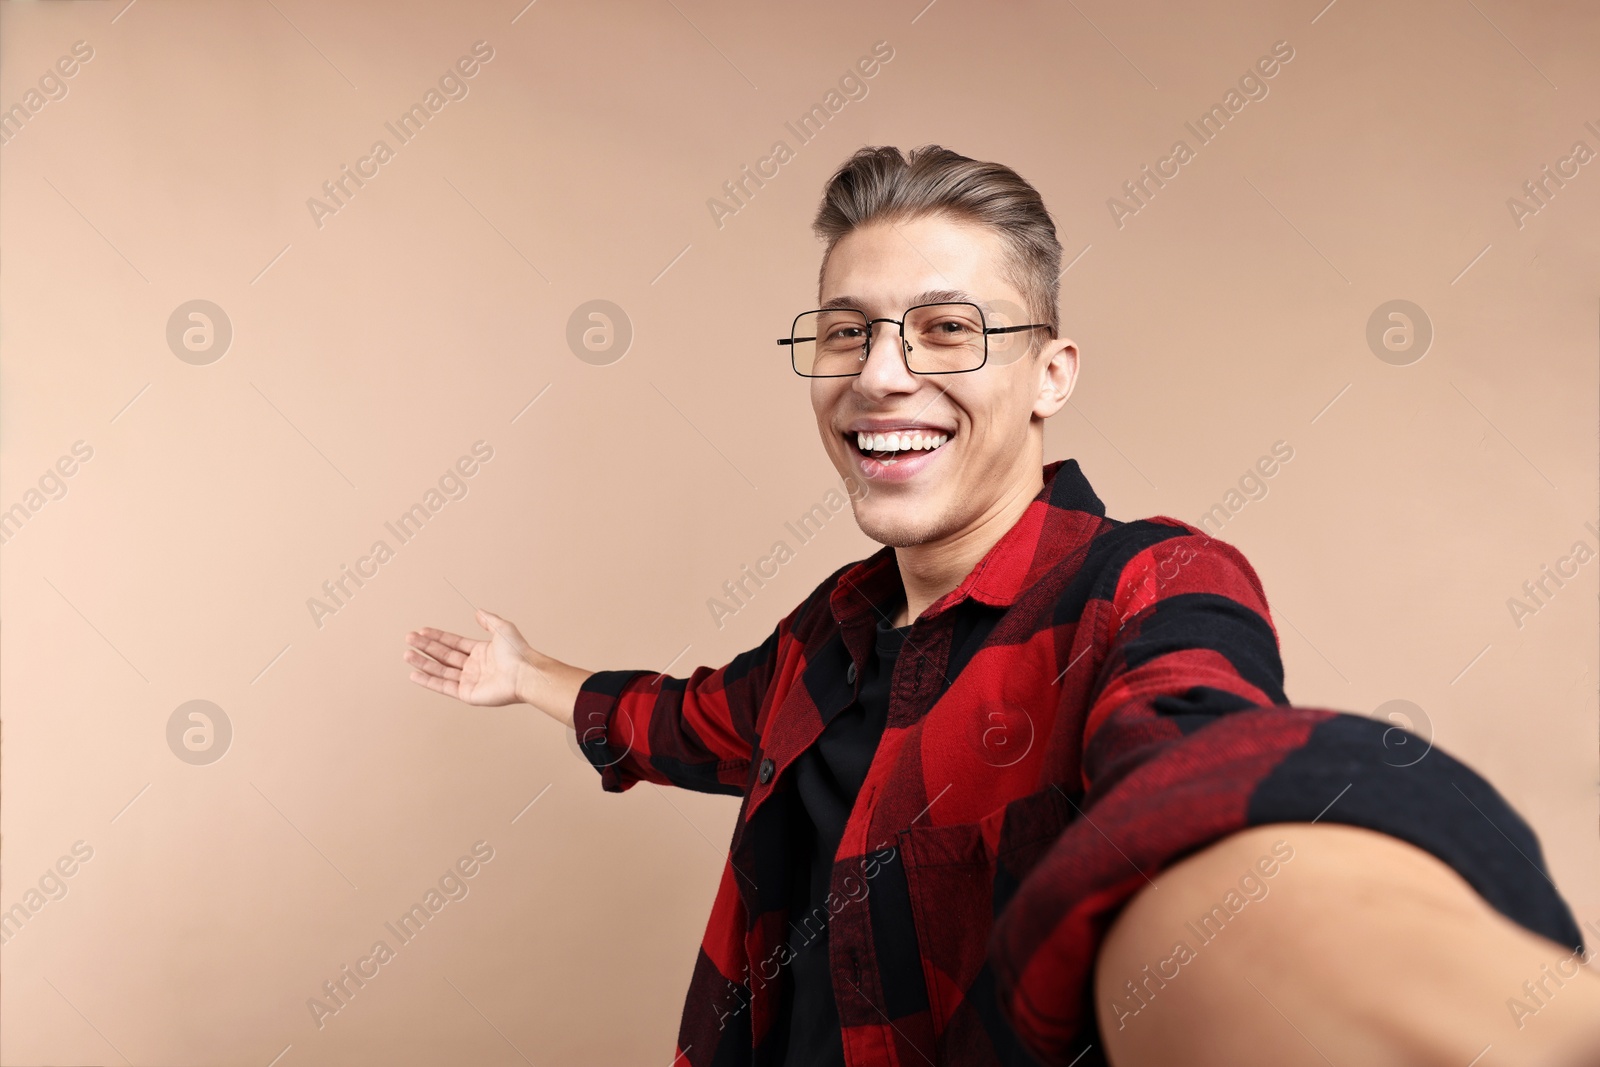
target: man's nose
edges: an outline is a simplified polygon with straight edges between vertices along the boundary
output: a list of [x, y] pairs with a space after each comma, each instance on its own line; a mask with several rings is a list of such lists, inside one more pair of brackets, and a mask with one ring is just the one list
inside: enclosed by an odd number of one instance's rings
[[867, 356], [861, 371], [863, 377], [881, 368], [885, 368], [896, 377], [910, 376], [904, 357], [905, 348], [901, 325], [893, 320], [879, 319], [869, 325]]

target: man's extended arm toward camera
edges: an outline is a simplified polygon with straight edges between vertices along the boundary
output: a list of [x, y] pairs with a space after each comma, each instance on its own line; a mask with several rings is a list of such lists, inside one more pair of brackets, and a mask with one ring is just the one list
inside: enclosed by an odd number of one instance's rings
[[[1386, 834], [1344, 825], [1292, 823], [1262, 826], [1239, 832], [1156, 874], [1114, 921], [1098, 955], [1094, 995], [1106, 1051], [1115, 1067], [1252, 1064], [1381, 1067], [1594, 1067], [1600, 1063], [1600, 979], [1572, 952], [1515, 924], [1492, 909], [1454, 870], [1427, 853]], [[1258, 865], [1276, 846], [1292, 848], [1292, 859], [1264, 878]], [[1226, 920], [1208, 918], [1230, 892], [1238, 911]], [[1203, 942], [1190, 925], [1204, 922], [1213, 941]], [[1180, 939], [1190, 948], [1186, 961], [1173, 953]]]
[[[1026, 876], [996, 921], [989, 954], [1005, 1014], [1039, 1059], [1064, 1066], [1084, 1050], [1083, 1027], [1093, 1017], [1117, 1067], [1162, 1063], [1447, 1064], [1464, 1067], [1489, 1043], [1496, 1047], [1477, 1064], [1544, 1062], [1506, 1055], [1543, 1021], [1582, 1012], [1553, 1006], [1564, 998], [1589, 1010], [1593, 977], [1567, 981], [1535, 1019], [1511, 1010], [1509, 998], [1529, 996], [1521, 982], [1544, 978], [1538, 966], [1571, 956], [1580, 932], [1546, 873], [1537, 839], [1503, 797], [1469, 768], [1411, 734], [1402, 748], [1386, 721], [1286, 703], [1277, 644], [1257, 575], [1235, 548], [1196, 533], [1168, 537], [1145, 529], [1127, 551], [1110, 612], [1094, 621], [1101, 650], [1084, 725], [1082, 780], [1059, 783], [1082, 811]], [[1469, 1010], [1488, 1027], [1503, 1018], [1503, 1042], [1487, 1035], [1457, 1061], [1450, 1058], [1479, 1032], [1460, 1023]]]

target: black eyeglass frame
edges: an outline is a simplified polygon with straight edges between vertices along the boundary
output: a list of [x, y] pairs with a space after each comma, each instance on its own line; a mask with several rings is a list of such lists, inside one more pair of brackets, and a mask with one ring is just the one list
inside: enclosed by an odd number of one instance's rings
[[[798, 370], [794, 346], [804, 341], [816, 341], [815, 337], [801, 338], [793, 335], [800, 318], [828, 311], [853, 311], [866, 321], [867, 333], [863, 343], [861, 361], [865, 362], [870, 352], [873, 325], [882, 322], [894, 323], [900, 332], [901, 356], [908, 373], [919, 375], [935, 375], [967, 373], [980, 369], [987, 364], [989, 334], [1005, 334], [1040, 328], [1050, 329], [1050, 324], [1031, 324], [1003, 327], [988, 327], [981, 306], [965, 301], [936, 301], [910, 307], [903, 314], [901, 320], [886, 317], [872, 318], [860, 309], [848, 307], [823, 308], [806, 311], [797, 315], [791, 325], [791, 337], [777, 339], [776, 344], [790, 346], [792, 367], [797, 375], [809, 378], [859, 377], [859, 370], [851, 374], [808, 374]], [[974, 308], [978, 315], [984, 340], [984, 358], [976, 367], [947, 371], [918, 371], [910, 366], [909, 355], [913, 346], [904, 338], [904, 322], [912, 312], [921, 308], [936, 306], [962, 306]]]

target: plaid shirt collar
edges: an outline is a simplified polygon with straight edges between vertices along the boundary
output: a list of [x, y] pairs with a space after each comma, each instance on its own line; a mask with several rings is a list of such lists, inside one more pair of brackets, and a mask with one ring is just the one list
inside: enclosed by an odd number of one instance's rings
[[[997, 541], [958, 586], [928, 608], [927, 616], [936, 616], [970, 598], [993, 607], [1007, 608], [1044, 570], [1085, 549], [1104, 519], [1105, 507], [1088, 482], [1074, 458], [1047, 463], [1043, 469], [1044, 484], [1018, 521]], [[830, 596], [830, 610], [842, 630], [849, 633], [888, 615], [888, 606], [898, 604], [905, 594], [894, 547], [885, 546], [844, 573]]]

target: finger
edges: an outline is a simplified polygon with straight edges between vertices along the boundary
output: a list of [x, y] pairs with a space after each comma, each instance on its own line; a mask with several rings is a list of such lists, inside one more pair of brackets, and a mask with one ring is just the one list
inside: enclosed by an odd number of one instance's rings
[[413, 646], [430, 650], [429, 642], [442, 644], [449, 648], [468, 654], [478, 645], [483, 643], [482, 639], [470, 638], [450, 632], [431, 627], [424, 627], [407, 634], [407, 642]]
[[412, 642], [412, 648], [419, 649], [436, 660], [458, 668], [466, 663], [473, 649], [485, 643], [479, 639], [462, 639], [462, 645], [452, 646], [440, 640], [424, 639], [420, 642]]
[[415, 670], [409, 675], [411, 681], [445, 695], [459, 699], [457, 682], [434, 677]]
[[462, 671], [453, 667], [448, 667], [412, 649], [408, 649], [402, 657], [416, 668], [432, 676], [452, 680], [458, 680]]

